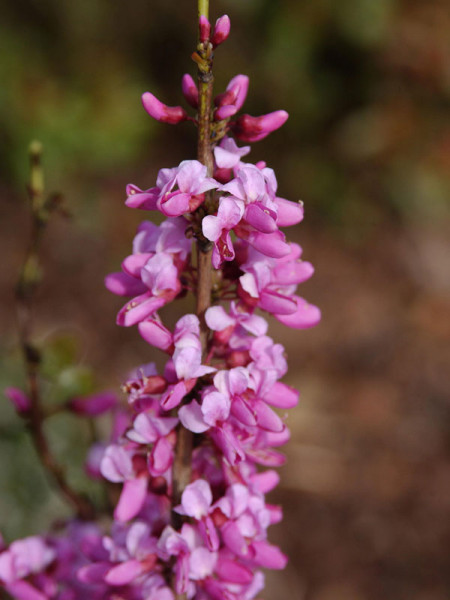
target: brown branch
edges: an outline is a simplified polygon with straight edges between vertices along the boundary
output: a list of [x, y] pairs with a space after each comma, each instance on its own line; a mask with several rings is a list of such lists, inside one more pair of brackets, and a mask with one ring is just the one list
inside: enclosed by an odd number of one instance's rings
[[19, 277], [16, 289], [16, 310], [20, 342], [25, 366], [30, 404], [29, 410], [21, 414], [26, 420], [36, 451], [43, 466], [50, 475], [64, 497], [74, 508], [78, 517], [84, 519], [91, 519], [94, 515], [94, 510], [92, 505], [86, 497], [73, 490], [67, 481], [63, 467], [57, 462], [50, 449], [44, 430], [44, 423], [45, 417], [42, 406], [39, 382], [39, 367], [41, 359], [40, 352], [32, 341], [33, 309], [33, 304], [35, 293], [41, 279], [38, 253], [43, 232], [50, 216], [51, 211], [56, 207], [53, 197], [46, 201], [44, 197], [44, 187], [43, 172], [41, 163], [42, 147], [38, 142], [33, 142], [30, 146], [30, 180], [28, 188], [28, 193], [31, 206], [32, 222], [31, 239]]
[[[210, 41], [197, 44], [197, 52], [192, 56], [198, 66], [198, 85], [199, 95], [198, 118], [198, 160], [207, 167], [208, 177], [213, 175], [213, 155], [211, 145], [211, 113], [213, 82], [212, 66], [213, 56], [213, 50]], [[205, 312], [211, 303], [212, 281], [212, 264], [211, 260], [212, 248], [210, 242], [204, 238], [201, 232], [201, 222], [204, 216], [212, 212], [214, 203], [214, 192], [206, 192], [205, 202], [199, 208], [194, 216], [194, 224], [197, 241], [197, 275], [196, 298], [196, 313], [200, 321], [202, 346], [204, 356], [207, 350], [207, 337], [208, 333], [204, 317]], [[173, 507], [180, 503], [183, 491], [190, 482], [192, 465], [193, 433], [186, 429], [180, 424], [178, 429], [173, 468]], [[199, 12], [208, 18], [208, 0], [199, 0]], [[172, 511], [174, 527], [178, 527], [182, 524], [179, 516]], [[185, 600], [185, 594], [176, 594], [176, 600]]]

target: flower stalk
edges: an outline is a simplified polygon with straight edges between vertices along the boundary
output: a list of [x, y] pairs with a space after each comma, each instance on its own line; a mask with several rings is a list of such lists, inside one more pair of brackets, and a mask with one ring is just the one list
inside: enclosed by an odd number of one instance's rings
[[[255, 600], [264, 586], [264, 569], [284, 569], [288, 560], [279, 548], [269, 542], [267, 528], [282, 519], [282, 508], [266, 503], [266, 495], [279, 483], [276, 468], [284, 463], [284, 455], [277, 449], [290, 438], [283, 411], [298, 404], [298, 392], [281, 381], [288, 369], [283, 346], [268, 336], [268, 324], [261, 313], [268, 313], [290, 328], [305, 329], [318, 324], [321, 311], [296, 294], [297, 287], [314, 273], [312, 265], [302, 259], [302, 247], [287, 240], [283, 229], [303, 220], [303, 205], [278, 196], [276, 174], [262, 161], [253, 164], [243, 161], [251, 146], [238, 146], [235, 140], [247, 143], [259, 141], [283, 125], [288, 115], [283, 109], [257, 117], [239, 113], [247, 95], [249, 80], [245, 75], [234, 76], [223, 93], [213, 97], [213, 51], [229, 37], [230, 19], [224, 14], [211, 28], [208, 0], [199, 0], [199, 42], [192, 57], [197, 66], [197, 84], [188, 73], [182, 77], [182, 93], [196, 116], [190, 116], [182, 106], [166, 106], [150, 92], [143, 93], [142, 104], [151, 117], [166, 124], [193, 123], [198, 127], [197, 160], [186, 160], [174, 167], [159, 170], [155, 186], [144, 190], [133, 184], [127, 186], [126, 206], [147, 211], [157, 211], [167, 218], [159, 225], [143, 220], [134, 239], [132, 253], [123, 260], [121, 271], [107, 275], [105, 283], [110, 292], [129, 298], [116, 315], [118, 326], [136, 326], [144, 341], [168, 357], [161, 374], [153, 362], [139, 366], [122, 386], [128, 402], [121, 407], [106, 394], [70, 400], [73, 412], [93, 416], [110, 411], [114, 422], [108, 442], [93, 445], [87, 461], [88, 472], [95, 478], [102, 477], [120, 490], [112, 515], [112, 526], [107, 534], [96, 525], [68, 524], [66, 544], [60, 553], [55, 537], [28, 538], [0, 553], [0, 582], [13, 597], [43, 600], [47, 589], [58, 589], [75, 600], [119, 597], [125, 600]], [[192, 291], [195, 295], [195, 313], [182, 315], [172, 329], [165, 324], [165, 306]], [[20, 393], [12, 399], [21, 411], [26, 404]], [[36, 422], [42, 422], [39, 401], [35, 400]], [[3, 567], [20, 563], [21, 573]]]
[[[197, 115], [198, 129], [198, 148], [197, 155], [199, 162], [206, 166], [208, 176], [212, 176], [214, 160], [211, 145], [211, 111], [213, 87], [213, 75], [212, 71], [213, 57], [213, 48], [209, 40], [203, 41], [199, 40], [196, 56], [198, 69], [198, 111]], [[213, 191], [206, 191], [204, 205], [199, 207], [194, 217], [197, 221], [196, 237], [197, 273], [197, 281], [195, 297], [196, 301], [196, 314], [199, 318], [200, 324], [200, 338], [202, 346], [202, 354], [206, 355], [208, 334], [204, 314], [211, 304], [212, 282], [212, 244], [201, 234], [201, 222], [212, 202]], [[193, 440], [193, 433], [179, 424], [177, 432], [177, 439], [175, 449], [172, 475], [173, 479], [173, 490], [172, 503], [174, 508], [180, 504], [183, 492], [191, 480]], [[199, 20], [202, 16], [208, 19], [209, 4], [208, 0], [199, 0], [198, 4]], [[173, 511], [172, 520], [175, 526], [181, 527], [181, 519], [177, 513]], [[183, 600], [185, 594], [178, 594], [176, 600]]]

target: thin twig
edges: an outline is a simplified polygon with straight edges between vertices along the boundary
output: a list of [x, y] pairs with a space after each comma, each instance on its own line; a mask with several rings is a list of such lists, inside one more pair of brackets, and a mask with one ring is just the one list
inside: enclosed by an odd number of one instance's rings
[[41, 279], [38, 253], [43, 232], [51, 213], [57, 206], [52, 196], [47, 201], [44, 196], [44, 182], [41, 162], [42, 148], [41, 143], [33, 142], [30, 146], [30, 180], [28, 188], [28, 194], [31, 205], [32, 227], [30, 242], [19, 277], [16, 289], [16, 310], [20, 342], [25, 366], [30, 404], [29, 410], [21, 414], [26, 420], [36, 451], [43, 466], [50, 475], [64, 497], [74, 508], [78, 517], [84, 519], [91, 519], [94, 515], [94, 510], [92, 505], [86, 497], [73, 490], [67, 481], [63, 467], [57, 461], [51, 451], [44, 430], [45, 415], [42, 406], [39, 382], [39, 368], [42, 356], [32, 340], [33, 308], [35, 293]]

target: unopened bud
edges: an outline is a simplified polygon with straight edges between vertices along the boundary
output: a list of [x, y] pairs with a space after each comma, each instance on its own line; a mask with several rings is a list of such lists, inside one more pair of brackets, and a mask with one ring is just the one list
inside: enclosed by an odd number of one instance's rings
[[236, 113], [238, 109], [233, 105], [225, 105], [227, 106], [222, 106], [215, 111], [214, 118], [216, 121], [220, 121], [231, 117]]
[[190, 74], [184, 74], [182, 80], [182, 92], [188, 104], [194, 108], [198, 108], [198, 88]]
[[216, 47], [222, 43], [228, 38], [230, 31], [230, 20], [228, 15], [223, 15], [216, 21], [213, 34], [211, 41], [213, 47]]
[[240, 74], [231, 79], [226, 89], [229, 91], [237, 87], [238, 91], [236, 99], [234, 103], [238, 111], [242, 107], [245, 101], [248, 92], [249, 80], [248, 76]]
[[18, 413], [25, 413], [29, 411], [31, 407], [31, 403], [29, 398], [23, 391], [18, 388], [13, 387], [9, 387], [4, 390], [5, 396], [11, 401], [15, 408]]
[[259, 117], [254, 117], [247, 114], [242, 115], [234, 122], [229, 124], [236, 138], [246, 142], [255, 142], [264, 138], [269, 134], [282, 126], [288, 118], [288, 113], [282, 109]]
[[117, 398], [114, 393], [106, 392], [95, 394], [90, 396], [73, 398], [68, 403], [70, 409], [75, 413], [86, 416], [98, 416], [114, 408], [117, 404]]
[[240, 89], [240, 85], [236, 84], [231, 87], [225, 92], [216, 96], [214, 99], [214, 103], [217, 107], [229, 105], [233, 105], [236, 103]]
[[153, 118], [161, 122], [172, 124], [177, 124], [182, 121], [186, 120], [188, 116], [185, 110], [181, 106], [169, 107], [158, 100], [154, 95], [149, 92], [147, 92], [142, 95], [142, 102], [145, 109]]
[[199, 19], [199, 39], [201, 43], [208, 41], [210, 37], [211, 30], [211, 26], [206, 16], [202, 15], [201, 15]]

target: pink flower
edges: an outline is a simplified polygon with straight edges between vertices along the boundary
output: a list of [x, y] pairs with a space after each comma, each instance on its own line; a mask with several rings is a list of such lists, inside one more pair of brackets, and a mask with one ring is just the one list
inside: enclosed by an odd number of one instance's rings
[[240, 279], [241, 296], [247, 304], [255, 304], [261, 308], [273, 314], [279, 320], [285, 324], [289, 323], [291, 327], [302, 329], [314, 326], [320, 321], [320, 311], [315, 306], [307, 304], [304, 300], [294, 294], [297, 284], [307, 280], [313, 273], [312, 265], [299, 259], [302, 250], [298, 245], [290, 244], [290, 252], [276, 262], [254, 251], [249, 254], [249, 261], [240, 267], [245, 273]]
[[212, 259], [214, 268], [219, 268], [223, 260], [230, 261], [234, 259], [235, 255], [233, 246], [230, 235], [230, 231], [238, 224], [242, 217], [244, 212], [244, 208], [243, 203], [232, 198], [221, 198], [220, 201], [217, 216], [211, 215], [204, 217], [202, 224], [202, 230], [205, 237], [209, 240], [215, 242]]
[[279, 110], [268, 114], [256, 117], [246, 114], [242, 115], [234, 122], [230, 124], [230, 126], [235, 136], [239, 139], [245, 142], [255, 142], [263, 139], [272, 132], [280, 128], [286, 121], [289, 115], [285, 110]]
[[244, 75], [238, 75], [231, 79], [226, 89], [226, 92], [217, 96], [214, 101], [215, 105], [219, 107], [229, 106], [233, 106], [236, 112], [240, 110], [245, 101], [247, 95], [249, 82], [249, 78]]
[[142, 95], [142, 102], [144, 107], [148, 114], [158, 121], [171, 124], [177, 124], [182, 121], [187, 119], [188, 117], [187, 113], [180, 106], [170, 107], [159, 101], [154, 95], [149, 92], [147, 92]]
[[241, 157], [247, 155], [250, 151], [250, 147], [246, 146], [239, 148], [233, 139], [228, 137], [224, 137], [220, 144], [214, 148], [214, 155], [217, 166], [222, 169], [230, 169], [239, 165]]
[[12, 387], [7, 387], [4, 391], [5, 396], [11, 401], [18, 413], [25, 413], [29, 411], [31, 406], [31, 403], [29, 398], [23, 391], [18, 388]]
[[137, 471], [133, 463], [133, 452], [122, 446], [116, 445], [110, 445], [106, 450], [100, 465], [101, 472], [104, 477], [110, 481], [119, 483], [120, 482], [124, 483], [120, 498], [114, 512], [114, 518], [120, 522], [124, 522], [136, 516], [143, 506], [146, 498], [148, 479], [148, 475], [142, 468]]
[[128, 207], [150, 210], [158, 210], [170, 217], [180, 216], [197, 208], [204, 201], [204, 192], [219, 187], [214, 179], [207, 177], [207, 168], [196, 160], [183, 161], [177, 168], [159, 170], [156, 187], [143, 191], [130, 184], [127, 189], [128, 197], [126, 203]]
[[116, 395], [111, 392], [103, 392], [98, 394], [82, 397], [72, 398], [68, 404], [70, 409], [77, 414], [89, 416], [97, 416], [110, 410], [116, 406], [118, 401]]
[[230, 32], [230, 20], [228, 15], [223, 15], [217, 19], [211, 39], [212, 47], [216, 47], [223, 43], [228, 37]]
[[[253, 143], [284, 124], [288, 114], [281, 110], [259, 117], [235, 116], [242, 107], [248, 91], [249, 77], [237, 74], [209, 108], [214, 123], [211, 131], [214, 147], [214, 178], [208, 176], [208, 168], [197, 160], [184, 160], [177, 167], [159, 170], [155, 186], [145, 190], [128, 184], [126, 206], [160, 212], [167, 218], [158, 226], [146, 220], [139, 226], [130, 255], [123, 260], [120, 271], [106, 277], [106, 287], [115, 294], [132, 298], [120, 310], [116, 322], [127, 327], [136, 323], [143, 339], [167, 355], [160, 375], [153, 362], [138, 367], [121, 387], [129, 402], [120, 405], [114, 394], [106, 392], [69, 399], [66, 407], [78, 414], [94, 417], [111, 410], [112, 424], [108, 438], [92, 445], [86, 467], [90, 475], [121, 486], [109, 529], [107, 519], [102, 519], [102, 531], [92, 524], [71, 523], [56, 537], [34, 537], [12, 543], [7, 549], [0, 539], [0, 585], [13, 597], [22, 600], [101, 600], [118, 597], [128, 600], [173, 600], [180, 595], [190, 600], [254, 600], [265, 584], [260, 568], [283, 569], [288, 561], [279, 548], [268, 542], [268, 527], [282, 519], [281, 507], [267, 503], [264, 495], [278, 485], [279, 475], [272, 469], [285, 463], [285, 456], [277, 449], [290, 439], [285, 414], [281, 416], [272, 408], [286, 410], [298, 404], [299, 392], [279, 380], [288, 372], [285, 349], [268, 336], [268, 322], [255, 311], [263, 309], [291, 328], [308, 328], [320, 320], [320, 311], [297, 296], [297, 286], [313, 274], [313, 265], [301, 259], [301, 247], [287, 241], [280, 228], [301, 222], [304, 206], [277, 196], [276, 174], [263, 161], [251, 165], [241, 161], [251, 148], [241, 147], [228, 135]], [[193, 238], [201, 238], [213, 243], [212, 266], [216, 271], [209, 290], [212, 306], [196, 315], [186, 313], [173, 325], [159, 310], [171, 301], [198, 287], [202, 279], [202, 262], [191, 257]], [[187, 119], [197, 124], [204, 116], [204, 98], [191, 75], [182, 76], [182, 94], [198, 114], [194, 119], [181, 106], [168, 107], [148, 92], [141, 97], [146, 111], [158, 121], [175, 124]], [[227, 15], [218, 18], [213, 30], [205, 14], [199, 18], [200, 43], [193, 57], [202, 71], [209, 61], [209, 53], [227, 38], [231, 26]], [[5, 392], [20, 413], [30, 410], [30, 398], [14, 387]], [[178, 474], [179, 459], [192, 461], [185, 480]], [[179, 446], [189, 435], [185, 430], [193, 433], [183, 457]]]
[[182, 79], [182, 92], [187, 102], [194, 108], [198, 108], [198, 89], [191, 75], [185, 74]]

